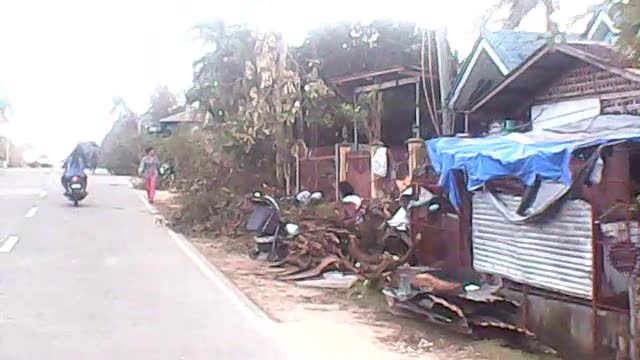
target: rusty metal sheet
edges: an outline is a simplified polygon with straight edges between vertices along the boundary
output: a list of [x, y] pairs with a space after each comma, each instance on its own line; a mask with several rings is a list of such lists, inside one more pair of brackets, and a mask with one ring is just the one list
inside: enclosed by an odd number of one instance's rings
[[[508, 222], [494, 206], [489, 197], [483, 192], [476, 192], [473, 197], [472, 230], [473, 266], [476, 271], [500, 275], [517, 282], [551, 290], [565, 294], [588, 299], [592, 297], [592, 223], [591, 204], [581, 200], [567, 200], [553, 217], [542, 222], [519, 225]], [[510, 211], [514, 211], [520, 203], [520, 197], [500, 194], [499, 198], [503, 201]]]
[[363, 198], [368, 199], [371, 197], [371, 156], [369, 152], [363, 151], [351, 152], [347, 154], [347, 180], [353, 187], [356, 193]]
[[335, 180], [336, 166], [335, 161], [334, 146], [315, 148], [310, 150], [308, 156], [302, 157], [299, 162], [299, 178], [301, 190], [318, 191], [322, 192], [326, 200], [331, 201], [335, 200]]

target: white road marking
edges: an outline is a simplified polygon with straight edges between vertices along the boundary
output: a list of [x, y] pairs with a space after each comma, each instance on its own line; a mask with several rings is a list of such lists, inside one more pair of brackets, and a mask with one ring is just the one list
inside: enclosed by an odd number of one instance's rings
[[[264, 336], [273, 337], [275, 329], [275, 324], [257, 305], [253, 303], [238, 289], [212, 264], [198, 252], [189, 241], [170, 229], [167, 229], [169, 236], [173, 239], [176, 244], [197, 267], [209, 281], [227, 297], [238, 309], [246, 319], [254, 325], [257, 330], [261, 332]], [[137, 192], [140, 199], [152, 214], [159, 214], [159, 211], [147, 201], [144, 192]]]
[[210, 281], [234, 304], [247, 320], [253, 323], [256, 329], [263, 331], [267, 330], [273, 323], [269, 318], [262, 314], [260, 309], [253, 310], [249, 307], [248, 300], [244, 300], [238, 295], [245, 296], [237, 293], [241, 292], [233, 288], [228, 279], [217, 269], [206, 260], [194, 249], [190, 245], [187, 240], [183, 238], [172, 230], [168, 228], [168, 233], [178, 246], [206, 277]]
[[149, 212], [153, 214], [157, 214], [158, 212], [156, 208], [151, 205], [148, 201], [145, 196], [145, 193], [140, 191], [137, 191], [138, 196], [140, 199], [145, 205]]
[[25, 214], [25, 218], [30, 218], [34, 217], [37, 213], [38, 211], [38, 207], [33, 207], [28, 210], [29, 211]]
[[16, 244], [20, 238], [16, 235], [11, 235], [4, 241], [0, 247], [0, 253], [7, 253], [11, 252], [11, 251]]

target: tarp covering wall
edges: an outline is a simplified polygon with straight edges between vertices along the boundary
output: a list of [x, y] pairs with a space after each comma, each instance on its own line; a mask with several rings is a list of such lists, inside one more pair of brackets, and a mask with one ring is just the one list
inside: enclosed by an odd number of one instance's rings
[[640, 141], [640, 116], [628, 115], [601, 115], [596, 117], [582, 120], [556, 128], [532, 131], [527, 133], [516, 133], [479, 138], [442, 137], [426, 141], [426, 145], [432, 166], [440, 175], [440, 185], [448, 191], [450, 199], [454, 206], [459, 207], [460, 197], [453, 178], [455, 170], [462, 170], [467, 176], [466, 190], [475, 190], [490, 180], [508, 176], [519, 178], [524, 184], [531, 185], [538, 178], [560, 181], [570, 186], [571, 178], [569, 163], [573, 152], [578, 149], [623, 140]]

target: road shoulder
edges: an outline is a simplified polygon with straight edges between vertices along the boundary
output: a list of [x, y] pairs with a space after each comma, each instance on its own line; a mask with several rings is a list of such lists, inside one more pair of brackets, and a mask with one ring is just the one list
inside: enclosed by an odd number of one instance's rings
[[[443, 329], [394, 316], [389, 313], [382, 297], [359, 284], [348, 290], [336, 290], [303, 288], [291, 283], [276, 280], [272, 271], [263, 262], [251, 260], [246, 254], [248, 240], [219, 237], [193, 237], [186, 238], [199, 253], [228, 278], [240, 291], [278, 323], [277, 329], [288, 345], [294, 345], [295, 351], [308, 354], [311, 349], [318, 358], [344, 358], [361, 357], [384, 360], [401, 360], [417, 358], [433, 360], [458, 359], [497, 360], [502, 359], [525, 360], [542, 359], [538, 356], [507, 348], [494, 341], [480, 341], [455, 334]], [[172, 195], [162, 191], [156, 201], [154, 208], [163, 222], [175, 208]]]

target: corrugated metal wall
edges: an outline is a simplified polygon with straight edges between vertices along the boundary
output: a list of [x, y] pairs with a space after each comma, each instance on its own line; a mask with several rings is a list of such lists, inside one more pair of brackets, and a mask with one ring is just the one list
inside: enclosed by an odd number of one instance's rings
[[[508, 222], [495, 207], [490, 198], [483, 192], [476, 192], [473, 197], [472, 231], [473, 265], [476, 271], [497, 274], [517, 282], [556, 291], [565, 294], [590, 299], [592, 295], [592, 237], [591, 206], [587, 202], [579, 200], [566, 201], [555, 217], [543, 223], [535, 223], [523, 225], [516, 225]], [[502, 194], [497, 197], [502, 200], [511, 211], [515, 211], [520, 202], [520, 197]]]

